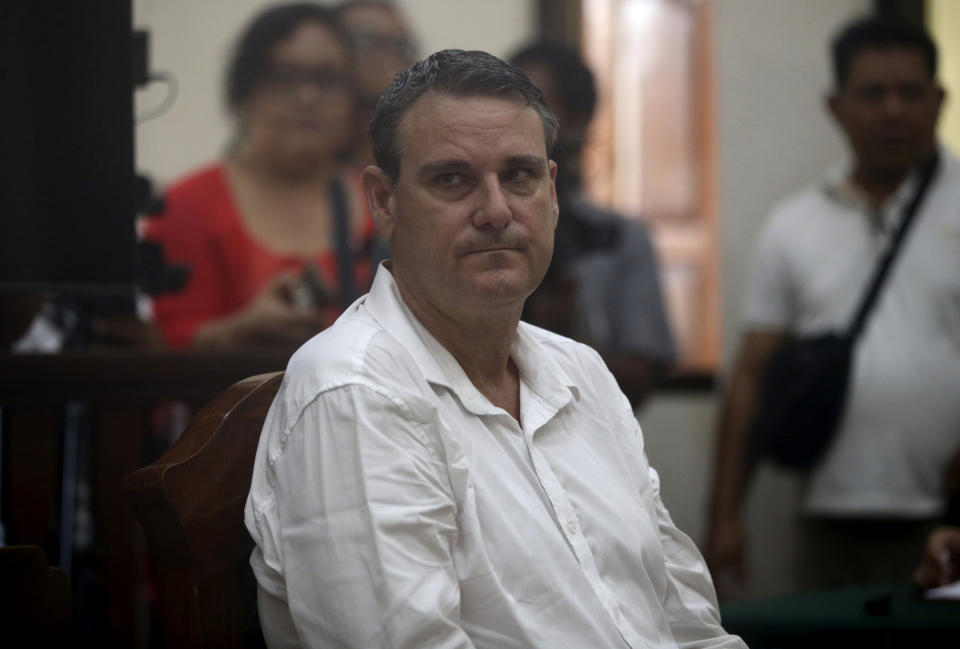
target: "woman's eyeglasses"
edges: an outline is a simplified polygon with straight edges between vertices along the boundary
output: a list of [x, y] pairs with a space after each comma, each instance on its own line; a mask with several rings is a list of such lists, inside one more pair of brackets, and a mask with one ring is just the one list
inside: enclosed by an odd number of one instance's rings
[[263, 77], [264, 84], [274, 90], [281, 92], [294, 92], [304, 86], [311, 85], [325, 93], [333, 92], [340, 93], [349, 90], [349, 82], [345, 73], [339, 69], [325, 67], [311, 68], [302, 67], [286, 64], [274, 64], [268, 68]]

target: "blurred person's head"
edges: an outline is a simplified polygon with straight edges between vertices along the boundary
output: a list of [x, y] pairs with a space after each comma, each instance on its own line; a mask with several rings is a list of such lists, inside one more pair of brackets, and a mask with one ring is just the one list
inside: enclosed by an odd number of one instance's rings
[[370, 119], [374, 108], [381, 95], [397, 74], [408, 68], [416, 59], [415, 47], [403, 17], [395, 5], [387, 0], [347, 0], [337, 6], [336, 11], [349, 41], [353, 56], [352, 79], [358, 95], [358, 107], [352, 129], [352, 142], [345, 157], [347, 161], [361, 167], [374, 162], [369, 136]]
[[585, 138], [586, 130], [594, 114], [597, 98], [594, 76], [576, 51], [566, 46], [550, 43], [537, 43], [522, 48], [510, 58], [510, 62], [524, 72], [533, 84], [543, 92], [549, 109], [556, 117], [559, 123], [558, 139], [560, 143], [568, 142], [581, 144]]
[[944, 93], [936, 80], [937, 50], [930, 36], [919, 27], [898, 20], [871, 17], [848, 24], [835, 36], [831, 47], [834, 87], [828, 99], [829, 109], [846, 136], [856, 159], [855, 174], [863, 181], [889, 185], [898, 183], [913, 166], [933, 152], [936, 139], [936, 128]]
[[551, 157], [557, 140], [557, 121], [547, 107], [543, 94], [516, 68], [485, 52], [456, 50], [443, 50], [417, 62], [407, 70], [398, 75], [383, 94], [375, 109], [371, 123], [371, 136], [376, 163], [394, 181], [398, 178], [404, 142], [399, 141], [398, 130], [405, 116], [422, 96], [429, 92], [456, 97], [487, 97], [512, 99], [534, 109], [542, 124], [547, 157]]
[[571, 48], [557, 44], [540, 42], [524, 47], [510, 57], [510, 62], [524, 72], [533, 84], [543, 92], [548, 106], [559, 122], [558, 139], [554, 157], [559, 167], [557, 184], [559, 192], [565, 194], [567, 189], [575, 190], [579, 185], [579, 157], [587, 137], [588, 128], [596, 107], [597, 94], [594, 76], [577, 52]]
[[346, 146], [354, 105], [354, 96], [349, 80], [350, 49], [333, 10], [311, 3], [294, 3], [270, 7], [255, 17], [238, 38], [226, 75], [226, 103], [239, 124], [239, 149], [256, 157], [263, 163], [297, 173], [309, 173], [316, 165], [335, 160]]
[[410, 66], [416, 59], [416, 51], [406, 23], [395, 5], [387, 0], [348, 0], [338, 5], [336, 10], [353, 50], [355, 81], [362, 101], [369, 102], [371, 108], [396, 75]]

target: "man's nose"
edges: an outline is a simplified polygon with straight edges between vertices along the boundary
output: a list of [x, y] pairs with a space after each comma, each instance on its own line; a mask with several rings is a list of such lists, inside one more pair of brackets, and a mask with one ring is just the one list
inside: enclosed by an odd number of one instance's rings
[[317, 101], [323, 94], [323, 90], [318, 83], [311, 80], [303, 80], [297, 84], [295, 91], [295, 96], [297, 101], [304, 104], [310, 104]]
[[884, 115], [888, 117], [898, 117], [903, 113], [905, 108], [904, 99], [899, 92], [894, 90], [888, 92], [884, 95], [882, 107]]
[[491, 227], [495, 229], [503, 229], [509, 224], [513, 217], [506, 195], [498, 177], [486, 179], [481, 196], [481, 202], [476, 211], [474, 217], [476, 227]]

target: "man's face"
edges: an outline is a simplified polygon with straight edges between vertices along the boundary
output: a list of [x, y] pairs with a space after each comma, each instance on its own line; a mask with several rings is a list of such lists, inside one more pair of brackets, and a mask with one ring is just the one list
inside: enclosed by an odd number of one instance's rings
[[860, 168], [872, 173], [896, 175], [904, 172], [933, 150], [935, 144], [936, 126], [944, 93], [931, 78], [920, 50], [905, 48], [864, 49], [852, 57], [844, 86], [830, 97], [829, 108], [848, 138]]
[[485, 97], [457, 97], [429, 91], [419, 98], [401, 121], [397, 135], [401, 157], [398, 177], [393, 184], [378, 168], [367, 168], [363, 182], [379, 230], [391, 243], [392, 270], [408, 303], [432, 310], [452, 319], [501, 311], [519, 314], [525, 299], [541, 281], [551, 258], [558, 211], [554, 182], [557, 166], [547, 158], [543, 125], [537, 112], [520, 100]]

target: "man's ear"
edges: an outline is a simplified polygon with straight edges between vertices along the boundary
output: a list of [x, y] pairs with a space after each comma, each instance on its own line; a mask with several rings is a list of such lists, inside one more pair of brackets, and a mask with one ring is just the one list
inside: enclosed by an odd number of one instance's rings
[[550, 179], [550, 187], [552, 206], [552, 211], [555, 229], [557, 227], [559, 216], [559, 206], [555, 183], [558, 171], [558, 167], [556, 162], [552, 160], [548, 160], [548, 167]]
[[936, 104], [937, 102], [936, 111], [939, 119], [941, 115], [943, 106], [945, 102], [948, 97], [948, 92], [941, 84], [937, 84], [934, 90], [936, 94]]
[[361, 183], [367, 202], [372, 219], [378, 231], [383, 238], [390, 240], [393, 232], [395, 211], [394, 190], [394, 184], [383, 169], [374, 165], [370, 165], [363, 170], [361, 176]]
[[824, 99], [824, 104], [827, 111], [833, 118], [838, 123], [842, 125], [843, 123], [841, 112], [840, 101], [841, 103], [840, 91], [836, 90], [832, 90], [827, 93]]

